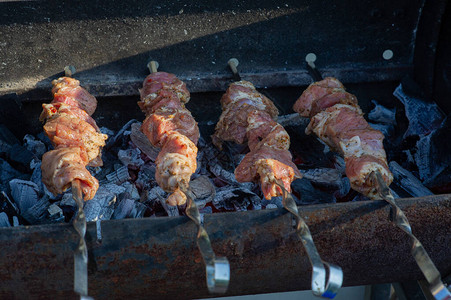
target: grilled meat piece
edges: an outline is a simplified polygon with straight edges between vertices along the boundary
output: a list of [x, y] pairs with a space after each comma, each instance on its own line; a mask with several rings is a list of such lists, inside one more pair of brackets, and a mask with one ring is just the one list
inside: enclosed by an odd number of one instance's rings
[[293, 109], [303, 116], [310, 115], [311, 119], [306, 131], [307, 135], [313, 132], [330, 147], [344, 156], [346, 164], [346, 174], [350, 180], [353, 189], [371, 198], [375, 198], [377, 194], [376, 187], [372, 186], [369, 177], [370, 172], [378, 170], [388, 186], [392, 182], [393, 177], [388, 167], [383, 142], [384, 136], [380, 131], [372, 129], [365, 119], [355, 97], [347, 92], [338, 80], [333, 78], [327, 78], [309, 86], [294, 105]]
[[251, 83], [246, 81], [239, 81], [231, 84], [221, 99], [223, 112], [216, 126], [216, 130], [212, 138], [215, 145], [221, 148], [223, 141], [233, 141], [240, 144], [247, 142], [250, 150], [235, 170], [235, 176], [238, 182], [260, 182], [263, 194], [266, 199], [277, 196], [282, 195], [282, 191], [274, 181], [281, 180], [286, 190], [291, 191], [291, 183], [295, 177], [302, 176], [292, 161], [292, 157], [289, 151], [290, 139], [288, 134], [283, 127], [275, 121], [279, 112], [270, 100], [259, 93]]
[[102, 166], [101, 149], [105, 144], [107, 135], [101, 133], [95, 122], [91, 117], [97, 105], [97, 100], [84, 89], [79, 86], [79, 81], [68, 77], [62, 77], [53, 81], [52, 92], [55, 96], [51, 104], [43, 104], [43, 111], [40, 117], [40, 121], [47, 121], [43, 129], [56, 149], [43, 154], [41, 169], [44, 183], [51, 192], [55, 194], [61, 193], [71, 186], [73, 180], [80, 180], [85, 201], [93, 198], [99, 186], [98, 181], [86, 170], [86, 165], [95, 166]]
[[141, 130], [153, 145], [161, 148], [160, 152], [156, 160], [156, 171], [155, 178], [160, 187], [167, 192], [171, 193], [167, 200], [170, 205], [183, 205], [186, 201], [186, 195], [181, 191], [181, 187], [187, 187], [189, 183], [191, 175], [196, 171], [197, 165], [197, 144], [199, 137], [199, 130], [197, 124], [191, 114], [183, 105], [190, 100], [190, 95], [184, 83], [178, 79], [175, 75], [163, 72], [151, 73], [144, 81], [142, 90], [140, 88], [141, 100], [138, 104], [143, 112], [147, 115], [141, 127]]

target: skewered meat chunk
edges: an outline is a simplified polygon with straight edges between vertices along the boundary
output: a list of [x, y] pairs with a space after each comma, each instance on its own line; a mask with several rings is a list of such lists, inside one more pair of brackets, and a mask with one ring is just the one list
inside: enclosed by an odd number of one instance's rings
[[87, 165], [94, 166], [102, 166], [101, 149], [104, 145], [107, 135], [101, 133], [95, 122], [90, 115], [94, 112], [98, 101], [84, 89], [79, 86], [79, 81], [68, 77], [62, 77], [52, 82], [54, 98], [51, 104], [43, 104], [43, 111], [40, 117], [40, 121], [47, 121], [43, 128], [52, 143], [55, 149], [43, 155], [41, 168], [44, 183], [53, 194], [60, 194], [70, 187], [73, 180], [79, 180], [86, 201], [93, 198], [99, 186], [98, 181], [89, 172], [86, 168]]
[[306, 130], [307, 135], [313, 132], [330, 147], [344, 156], [346, 165], [346, 174], [350, 180], [353, 189], [371, 198], [375, 198], [377, 194], [376, 187], [372, 186], [369, 174], [373, 171], [379, 171], [388, 186], [392, 182], [393, 177], [388, 167], [383, 142], [384, 136], [380, 131], [372, 129], [365, 119], [355, 97], [347, 92], [338, 80], [333, 78], [327, 78], [308, 86], [292, 108], [302, 116], [310, 115], [311, 120]]
[[277, 118], [278, 114], [278, 110], [268, 98], [258, 92], [250, 82], [246, 81], [241, 81], [232, 83], [221, 99], [221, 103], [223, 111], [217, 124], [215, 129], [215, 133], [212, 137], [213, 143], [220, 149], [222, 149], [222, 141], [232, 141], [239, 144], [247, 143], [247, 138], [246, 134], [248, 126], [248, 115], [255, 111], [265, 111], [273, 120]]
[[196, 122], [188, 110], [183, 106], [190, 100], [190, 95], [184, 83], [178, 79], [175, 75], [163, 72], [157, 72], [149, 75], [143, 82], [143, 87], [140, 91], [141, 96], [141, 100], [138, 104], [143, 112], [147, 115], [141, 127], [141, 130], [153, 145], [162, 148], [156, 160], [156, 173], [155, 178], [160, 187], [167, 192], [171, 193], [166, 201], [171, 205], [183, 205], [186, 201], [186, 197], [180, 188], [188, 186], [191, 176], [196, 171], [197, 165], [197, 144], [199, 137], [199, 130]]
[[247, 141], [250, 151], [243, 159], [234, 172], [238, 182], [260, 182], [263, 194], [266, 199], [277, 196], [282, 195], [282, 191], [274, 181], [281, 180], [286, 190], [291, 191], [291, 183], [295, 177], [302, 176], [292, 161], [292, 157], [289, 151], [290, 139], [288, 134], [283, 127], [274, 120], [278, 114], [278, 110], [270, 100], [259, 93], [251, 83], [246, 81], [239, 81], [231, 84], [221, 100], [223, 112], [217, 125], [215, 133], [212, 137], [215, 144], [220, 148], [223, 141], [233, 141], [240, 144]]
[[42, 179], [49, 191], [55, 194], [59, 194], [62, 193], [70, 187], [72, 181], [76, 179], [80, 180], [85, 200], [93, 198], [99, 186], [98, 182], [89, 172], [86, 168], [87, 160], [87, 155], [85, 151], [79, 147], [67, 147], [50, 151], [44, 154], [42, 158], [42, 163], [41, 167], [42, 171]]

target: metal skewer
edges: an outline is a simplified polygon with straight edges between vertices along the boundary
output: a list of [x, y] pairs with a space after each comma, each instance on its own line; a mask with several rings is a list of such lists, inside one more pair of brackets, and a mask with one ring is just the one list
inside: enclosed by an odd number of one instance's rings
[[[343, 281], [343, 273], [341, 268], [335, 265], [322, 261], [314, 243], [310, 232], [308, 226], [299, 214], [298, 209], [291, 194], [285, 188], [282, 181], [274, 178], [274, 183], [281, 188], [282, 192], [283, 205], [285, 209], [289, 211], [297, 220], [296, 233], [300, 238], [309, 258], [312, 268], [312, 279], [311, 283], [312, 293], [316, 296], [328, 298], [334, 298], [341, 286]], [[237, 70], [238, 60], [232, 57], [228, 62], [228, 64], [233, 73], [235, 80], [242, 80]], [[326, 266], [330, 270], [327, 274]]]
[[[86, 219], [83, 208], [84, 204], [83, 195], [81, 187], [81, 183], [78, 179], [72, 180], [72, 192], [73, 198], [77, 205], [78, 209], [77, 215], [74, 219], [73, 224], [74, 229], [76, 230], [80, 237], [78, 245], [74, 252], [74, 291], [80, 295], [80, 299], [85, 300], [94, 299], [88, 296], [88, 256], [87, 245], [85, 240], [86, 228]], [[76, 71], [75, 66], [69, 65], [64, 68], [65, 77], [71, 77]]]
[[86, 219], [83, 208], [84, 203], [83, 196], [79, 180], [75, 179], [72, 183], [72, 191], [73, 197], [78, 207], [78, 212], [73, 222], [73, 226], [78, 233], [80, 238], [79, 241], [78, 246], [74, 252], [74, 291], [80, 295], [80, 299], [94, 299], [88, 296], [88, 255], [87, 246], [85, 241], [86, 227]]
[[[178, 185], [187, 198], [187, 205], [185, 210], [186, 214], [196, 225], [198, 229], [197, 238], [197, 245], [203, 259], [206, 269], [206, 281], [208, 289], [210, 293], [226, 293], [230, 279], [230, 265], [226, 257], [216, 257], [211, 245], [211, 244], [208, 234], [202, 224], [200, 213], [194, 199], [195, 198], [189, 187], [189, 183], [183, 182]], [[150, 61], [148, 64], [149, 71], [153, 73], [157, 72], [158, 66], [158, 62], [154, 61]]]
[[[275, 183], [282, 191], [282, 201], [284, 208], [290, 212], [297, 220], [296, 233], [299, 237], [312, 265], [312, 279], [311, 283], [312, 293], [317, 296], [333, 299], [342, 285], [343, 279], [343, 273], [341, 268], [333, 264], [330, 264], [322, 260], [318, 252], [309, 229], [308, 226], [300, 215], [298, 209], [292, 196], [285, 188], [281, 180], [276, 179]], [[329, 270], [329, 272], [326, 271], [326, 266]]]
[[378, 192], [382, 199], [389, 203], [394, 212], [395, 216], [393, 220], [397, 227], [403, 230], [411, 239], [411, 253], [429, 284], [429, 289], [431, 293], [436, 300], [442, 300], [451, 299], [451, 293], [442, 282], [440, 273], [430, 258], [420, 241], [413, 235], [411, 227], [406, 216], [396, 203], [394, 198], [389, 188], [383, 179], [381, 173], [378, 171], [374, 171], [369, 175], [372, 182], [377, 188]]
[[187, 199], [186, 215], [196, 224], [198, 229], [197, 238], [197, 246], [201, 253], [206, 269], [206, 280], [208, 289], [210, 293], [226, 293], [230, 279], [230, 266], [226, 257], [216, 257], [211, 245], [211, 243], [208, 234], [202, 225], [200, 214], [192, 193], [186, 184], [181, 187], [182, 192], [186, 195]]

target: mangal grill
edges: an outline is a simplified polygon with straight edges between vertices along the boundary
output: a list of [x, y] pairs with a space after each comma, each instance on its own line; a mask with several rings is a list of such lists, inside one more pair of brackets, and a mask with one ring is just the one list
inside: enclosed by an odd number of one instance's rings
[[[74, 297], [74, 253], [80, 237], [71, 224], [78, 212], [70, 190], [57, 198], [46, 194], [35, 169], [49, 144], [42, 134], [42, 125], [38, 121], [42, 103], [51, 102], [51, 81], [61, 76], [66, 65], [74, 65], [78, 71], [72, 75], [100, 101], [94, 116], [98, 124], [110, 136], [104, 151], [105, 166], [92, 170], [101, 183], [98, 197], [85, 204], [87, 265], [89, 296], [96, 298], [200, 298], [210, 296], [205, 279], [204, 257], [226, 257], [228, 261], [219, 261], [225, 269], [230, 265], [230, 277], [215, 278], [228, 287], [225, 296], [312, 289], [311, 247], [305, 247], [296, 233], [297, 219], [285, 209], [282, 197], [264, 201], [253, 184], [243, 186], [233, 181], [233, 166], [246, 149], [229, 144], [221, 153], [212, 145], [210, 137], [221, 112], [219, 100], [229, 84], [238, 77], [250, 81], [279, 108], [281, 122], [290, 134], [293, 159], [305, 177], [292, 183], [293, 193], [300, 215], [308, 227], [321, 260], [342, 267], [344, 286], [423, 280], [424, 276], [412, 254], [412, 239], [395, 224], [403, 222], [395, 209], [383, 201], [370, 201], [352, 191], [342, 172], [343, 160], [312, 136], [303, 134], [308, 122], [293, 113], [292, 106], [303, 90], [319, 76], [335, 76], [357, 97], [367, 119], [386, 134], [385, 147], [395, 181], [390, 186], [416, 237], [423, 245], [442, 277], [423, 269], [427, 278], [439, 284], [448, 280], [451, 273], [451, 217], [451, 172], [449, 104], [451, 67], [451, 5], [445, 1], [300, 1], [164, 2], [150, 1], [57, 3], [34, 1], [0, 2], [0, 101], [1, 223], [0, 294], [2, 298], [53, 298]], [[187, 106], [198, 123], [202, 138], [199, 148], [201, 169], [193, 178], [191, 189], [198, 211], [192, 211], [193, 223], [184, 214], [184, 209], [170, 209], [165, 204], [165, 194], [154, 182], [156, 148], [146, 146], [139, 132], [139, 123], [145, 118], [136, 104], [150, 60], [158, 60], [160, 70], [175, 74], [187, 84], [192, 96]], [[196, 247], [197, 224], [208, 232], [211, 249], [201, 241]], [[436, 295], [436, 299], [446, 299], [445, 288]], [[327, 278], [341, 275], [328, 268]], [[230, 58], [237, 58], [240, 65], [228, 64]]]

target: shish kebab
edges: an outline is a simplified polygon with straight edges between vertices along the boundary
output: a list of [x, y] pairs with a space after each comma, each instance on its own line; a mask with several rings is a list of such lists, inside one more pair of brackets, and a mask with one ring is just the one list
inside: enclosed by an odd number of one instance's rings
[[208, 234], [202, 225], [200, 214], [194, 200], [193, 194], [189, 188], [190, 177], [197, 170], [197, 144], [199, 137], [199, 130], [196, 122], [189, 111], [185, 108], [185, 104], [190, 100], [190, 94], [185, 84], [173, 74], [157, 71], [157, 62], [151, 61], [148, 66], [151, 72], [144, 80], [143, 87], [140, 91], [141, 100], [138, 104], [146, 117], [140, 129], [153, 145], [161, 148], [156, 160], [156, 171], [155, 178], [160, 187], [167, 192], [171, 193], [166, 201], [169, 205], [176, 206], [186, 205], [186, 214], [198, 227], [197, 244], [203, 258], [206, 268], [206, 280], [209, 291], [213, 293], [226, 293], [230, 279], [230, 268], [228, 260], [223, 257], [216, 257], [213, 251]]
[[43, 110], [40, 116], [40, 121], [45, 122], [44, 129], [55, 149], [43, 154], [41, 167], [42, 179], [48, 190], [55, 194], [61, 194], [71, 186], [73, 197], [78, 207], [78, 213], [73, 224], [80, 237], [79, 244], [74, 254], [74, 290], [84, 299], [88, 299], [88, 277], [87, 270], [88, 256], [86, 243], [84, 238], [86, 230], [86, 220], [83, 209], [84, 200], [89, 200], [93, 198], [99, 186], [98, 180], [87, 171], [86, 166], [99, 166], [103, 164], [101, 158], [101, 148], [105, 145], [106, 135], [101, 133], [94, 120], [91, 116], [96, 108], [98, 100], [81, 87], [79, 81], [68, 77], [71, 72], [66, 66], [66, 76], [52, 81], [52, 87], [53, 101], [49, 104], [43, 104]]
[[[355, 96], [345, 91], [344, 87], [340, 81], [335, 78], [329, 77], [313, 83], [302, 93], [292, 108], [303, 117], [310, 117], [310, 122], [306, 129], [307, 135], [313, 132], [325, 143], [345, 157], [345, 171], [353, 189], [374, 200], [382, 198], [390, 204], [395, 213], [394, 221], [398, 227], [408, 234], [412, 243], [412, 254], [427, 280], [430, 286], [430, 292], [437, 300], [451, 299], [451, 293], [442, 283], [440, 274], [421, 243], [413, 234], [408, 220], [401, 209], [397, 205], [388, 186], [392, 183], [393, 176], [388, 167], [385, 151], [383, 147], [383, 134], [369, 125], [364, 118]], [[315, 75], [319, 74], [313, 63], [307, 62]]]
[[[279, 112], [272, 101], [257, 91], [252, 83], [241, 80], [237, 70], [238, 60], [230, 59], [229, 65], [234, 75], [234, 80], [240, 80], [231, 84], [221, 99], [222, 112], [211, 141], [221, 150], [224, 141], [232, 141], [238, 144], [247, 144], [250, 150], [234, 171], [237, 182], [260, 182], [261, 189], [264, 196], [268, 200], [273, 197], [282, 196], [284, 207], [297, 218], [297, 233], [301, 239], [312, 265], [312, 292], [317, 296], [334, 298], [342, 283], [343, 275], [341, 268], [322, 261], [317, 250], [307, 225], [300, 215], [293, 198], [290, 193], [292, 181], [302, 176], [292, 160], [292, 156], [289, 150], [290, 138], [283, 126], [276, 122]], [[328, 281], [325, 266], [329, 267]]]

